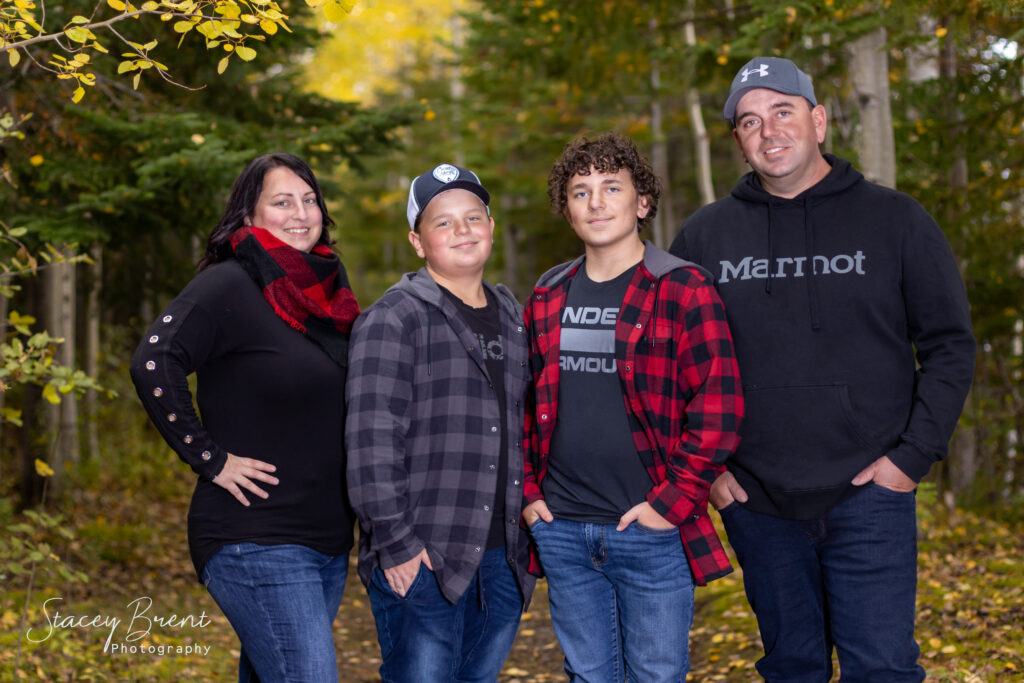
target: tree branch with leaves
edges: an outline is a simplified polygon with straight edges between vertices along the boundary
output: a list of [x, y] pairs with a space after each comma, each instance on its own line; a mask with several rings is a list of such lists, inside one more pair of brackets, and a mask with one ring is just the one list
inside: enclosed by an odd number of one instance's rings
[[[71, 97], [76, 104], [85, 96], [87, 88], [96, 84], [96, 75], [92, 68], [94, 57], [120, 50], [117, 74], [132, 75], [132, 87], [137, 89], [143, 72], [152, 71], [168, 82], [184, 88], [172, 78], [166, 65], [156, 60], [150, 53], [166, 38], [156, 36], [144, 43], [130, 40], [114, 27], [117, 23], [155, 17], [170, 28], [154, 32], [176, 34], [178, 46], [191, 34], [201, 36], [207, 50], [221, 50], [226, 53], [218, 62], [218, 73], [224, 73], [234, 56], [248, 63], [257, 56], [255, 45], [282, 29], [290, 32], [289, 17], [275, 0], [147, 0], [137, 7], [129, 0], [104, 0], [96, 5], [89, 15], [76, 14], [58, 28], [47, 21], [47, 0], [0, 0], [0, 55], [6, 54], [10, 68], [18, 68], [23, 56], [58, 79], [76, 81]], [[354, 6], [356, 0], [304, 0], [308, 6], [321, 8], [329, 22], [339, 22]], [[101, 42], [101, 34], [107, 43], [111, 37], [120, 47], [112, 48]]]

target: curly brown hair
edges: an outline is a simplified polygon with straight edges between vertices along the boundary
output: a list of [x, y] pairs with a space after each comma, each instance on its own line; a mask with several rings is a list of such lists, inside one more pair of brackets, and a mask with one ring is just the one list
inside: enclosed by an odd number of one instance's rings
[[631, 172], [634, 188], [639, 196], [647, 196], [649, 203], [649, 210], [644, 218], [638, 220], [638, 226], [641, 230], [655, 217], [661, 190], [661, 184], [648, 161], [641, 156], [632, 140], [625, 136], [612, 132], [606, 132], [591, 140], [585, 137], [580, 137], [568, 143], [549, 173], [548, 184], [548, 194], [552, 210], [564, 217], [567, 205], [567, 184], [574, 175], [589, 175], [592, 168], [601, 173], [615, 173], [624, 168]]

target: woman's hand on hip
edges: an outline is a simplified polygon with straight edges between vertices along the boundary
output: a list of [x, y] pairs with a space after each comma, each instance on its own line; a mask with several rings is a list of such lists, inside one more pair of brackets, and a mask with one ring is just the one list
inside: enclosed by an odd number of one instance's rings
[[251, 505], [243, 492], [244, 488], [259, 497], [265, 499], [269, 497], [268, 493], [258, 485], [256, 481], [271, 485], [277, 485], [280, 481], [270, 473], [276, 471], [276, 466], [263, 461], [247, 458], [243, 458], [228, 452], [226, 461], [222, 471], [211, 481], [225, 489], [230, 493], [244, 506]]

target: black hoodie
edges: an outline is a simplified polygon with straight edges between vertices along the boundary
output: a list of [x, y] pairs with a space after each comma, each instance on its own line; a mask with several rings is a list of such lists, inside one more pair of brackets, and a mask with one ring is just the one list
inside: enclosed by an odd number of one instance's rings
[[728, 197], [700, 209], [688, 220], [669, 251], [711, 270], [726, 307], [747, 401], [742, 444], [726, 465], [749, 494], [749, 509], [796, 520], [815, 517], [853, 494], [852, 477], [883, 454], [918, 482], [945, 453], [973, 376], [975, 345], [964, 288], [950, 247], [933, 219], [910, 196], [869, 182], [844, 159], [825, 155], [832, 168], [827, 177], [792, 200], [768, 194], [755, 173], [745, 175]]

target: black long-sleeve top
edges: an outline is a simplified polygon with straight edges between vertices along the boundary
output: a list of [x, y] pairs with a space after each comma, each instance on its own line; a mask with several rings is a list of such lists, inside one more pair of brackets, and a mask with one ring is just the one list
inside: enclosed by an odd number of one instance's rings
[[[230, 259], [200, 272], [150, 327], [134, 355], [130, 373], [147, 413], [168, 444], [199, 476], [188, 515], [189, 548], [198, 577], [208, 559], [224, 545], [246, 542], [268, 545], [299, 544], [329, 555], [345, 554], [352, 548], [354, 516], [347, 504], [343, 439], [345, 418], [344, 391], [346, 372], [313, 342], [275, 315], [257, 286], [236, 260]], [[275, 464], [277, 486], [257, 482], [270, 494], [266, 500], [244, 490], [251, 506], [245, 508], [228, 491], [212, 482], [225, 464], [227, 453]], [[196, 400], [202, 419], [197, 416], [186, 379], [193, 371], [197, 376]]]

